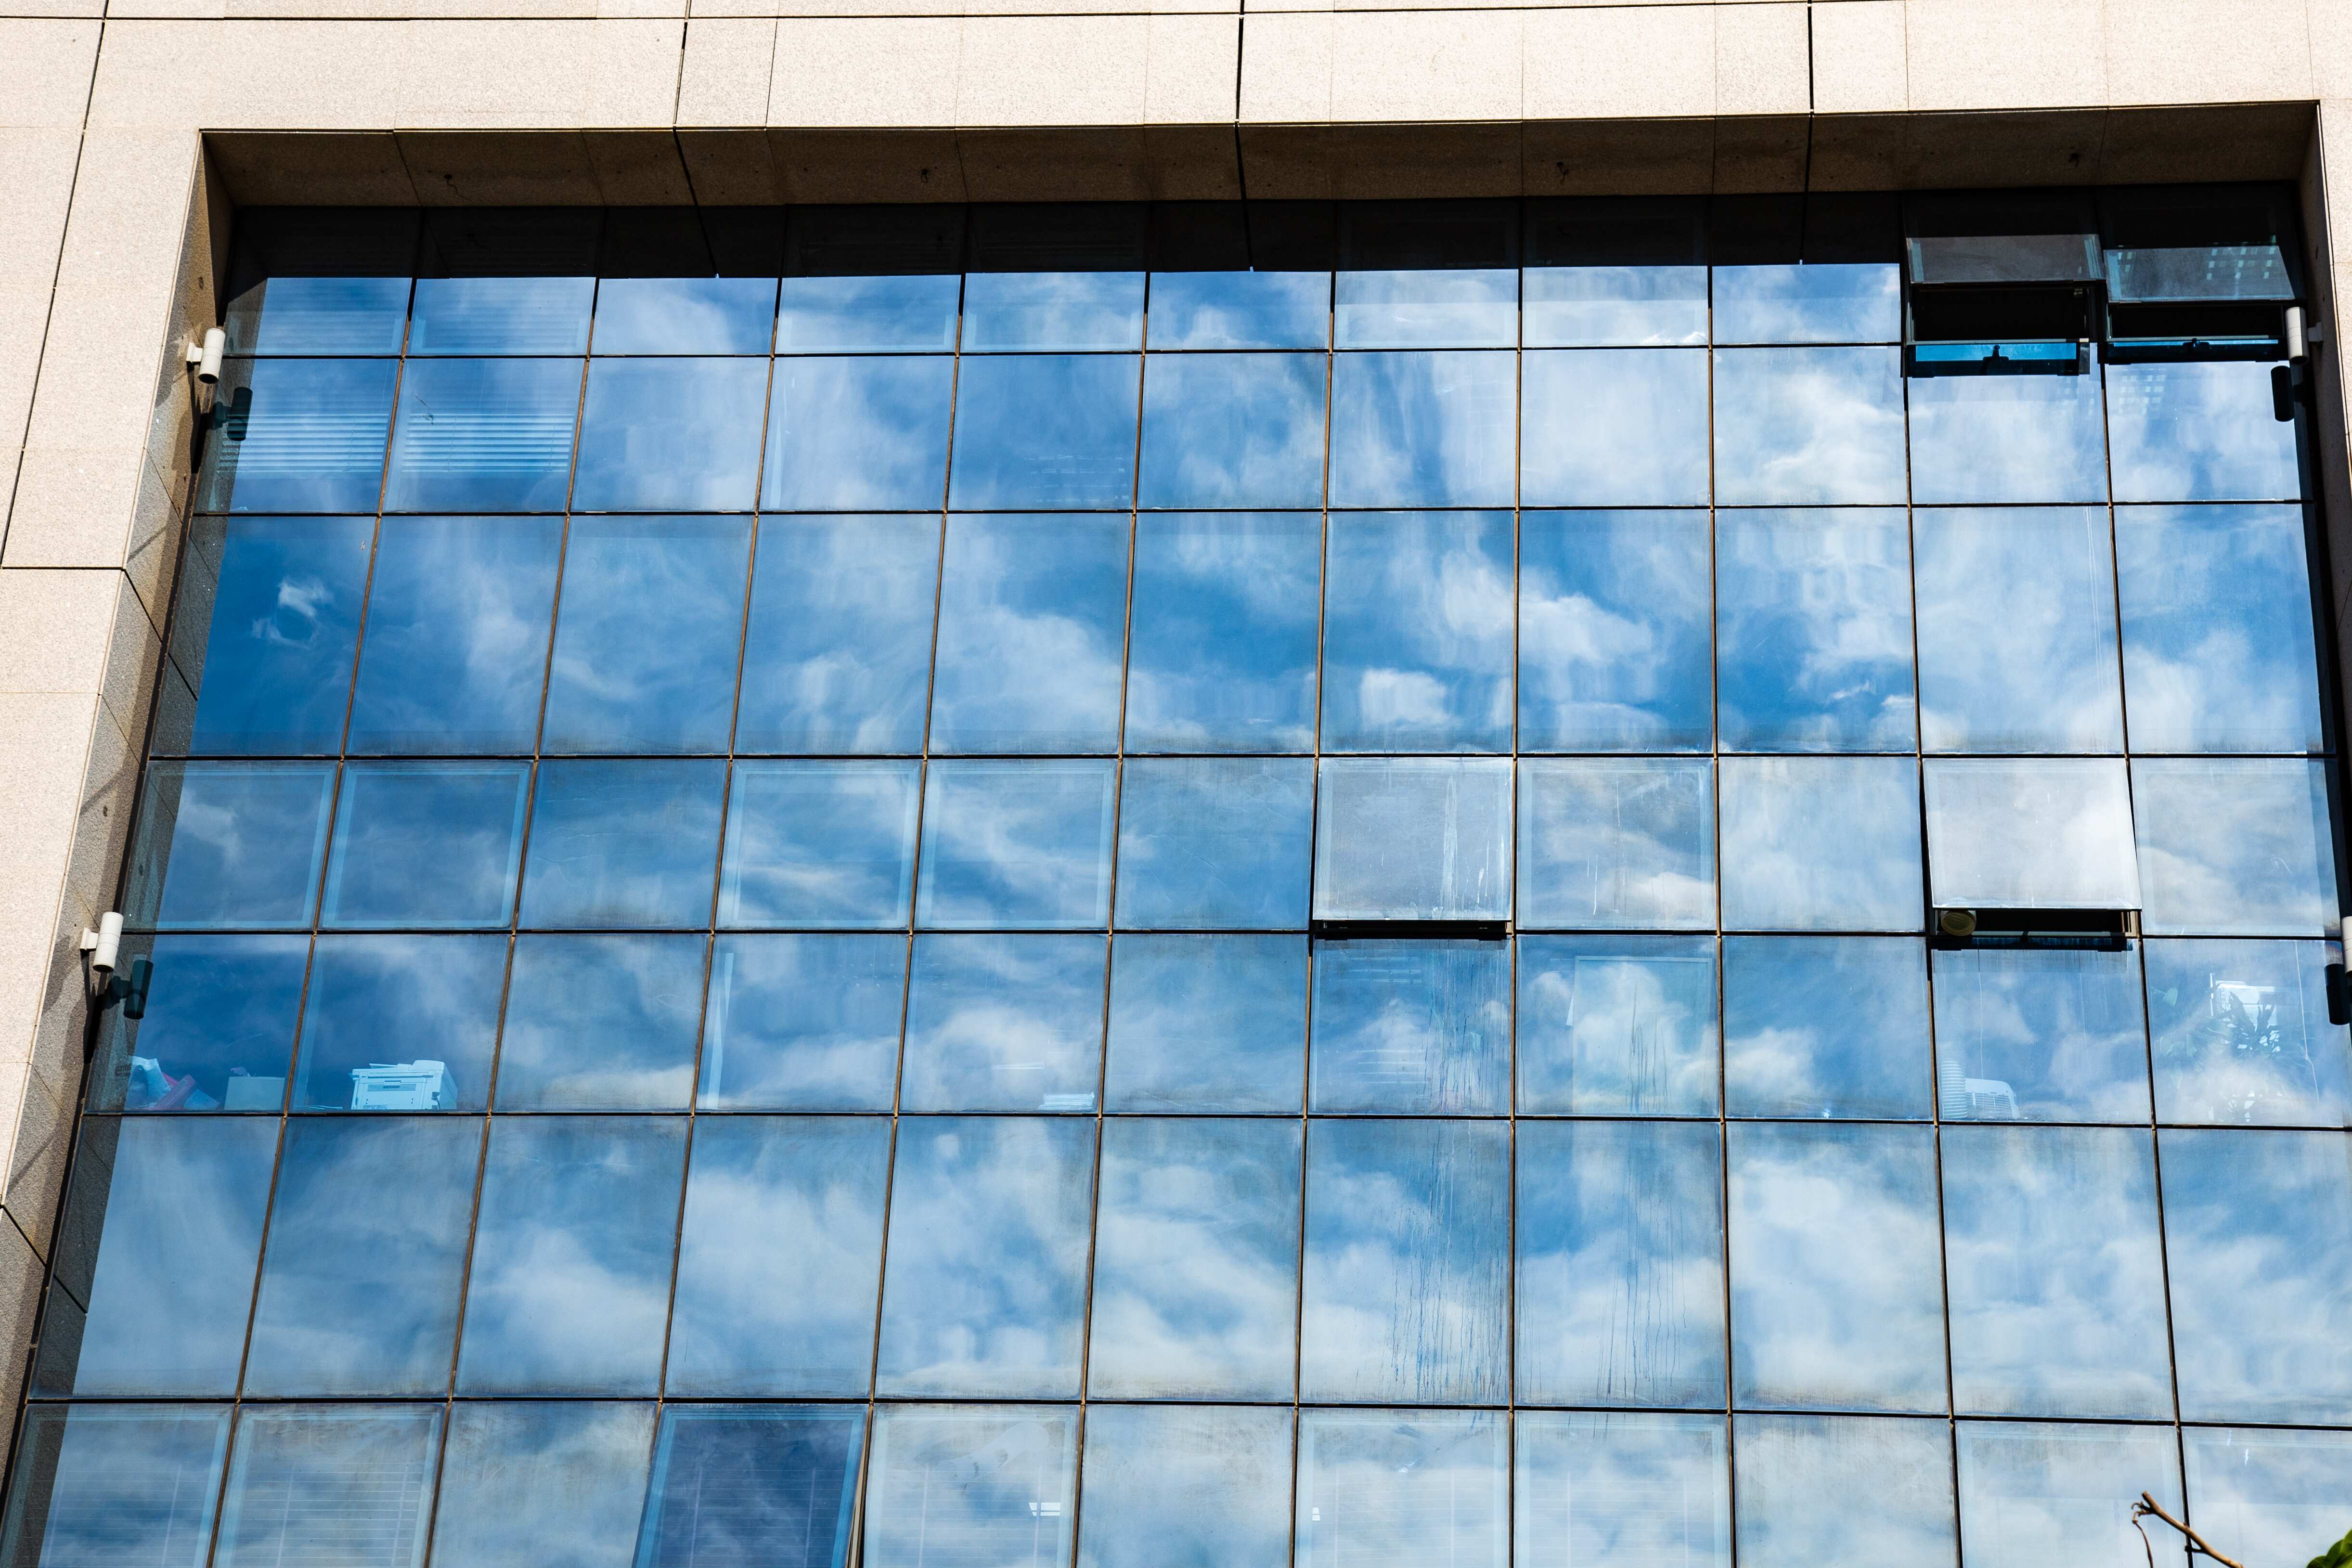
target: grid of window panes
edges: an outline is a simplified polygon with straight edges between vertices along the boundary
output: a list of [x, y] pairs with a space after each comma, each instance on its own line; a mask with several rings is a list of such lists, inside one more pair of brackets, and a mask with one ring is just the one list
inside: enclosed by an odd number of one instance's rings
[[[2242, 1559], [2297, 1563], [2341, 1532], [2352, 1488], [2352, 1053], [2325, 994], [2336, 910], [2329, 754], [2297, 454], [2261, 362], [2098, 363], [2083, 374], [1906, 377], [1894, 199], [1685, 203], [247, 214], [125, 900], [148, 992], [101, 1031], [0, 1551], [8, 1564], [1060, 1564], [2115, 1563], [2141, 1561], [2126, 1509], [2147, 1490]], [[1930, 950], [1927, 910], [1952, 902], [2143, 910], [2146, 937], [2114, 950]]]

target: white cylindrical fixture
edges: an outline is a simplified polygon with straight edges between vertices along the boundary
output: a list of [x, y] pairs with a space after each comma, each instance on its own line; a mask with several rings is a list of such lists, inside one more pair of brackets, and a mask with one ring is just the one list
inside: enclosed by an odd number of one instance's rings
[[120, 912], [109, 911], [101, 915], [95, 935], [90, 963], [93, 970], [101, 973], [110, 973], [117, 967], [120, 942], [123, 927], [123, 917]]
[[199, 382], [208, 385], [217, 383], [222, 373], [226, 346], [226, 334], [223, 329], [215, 326], [204, 333], [196, 374]]
[[2302, 307], [2292, 305], [2286, 308], [2284, 314], [2286, 356], [2290, 362], [2305, 360], [2309, 355], [2305, 312]]

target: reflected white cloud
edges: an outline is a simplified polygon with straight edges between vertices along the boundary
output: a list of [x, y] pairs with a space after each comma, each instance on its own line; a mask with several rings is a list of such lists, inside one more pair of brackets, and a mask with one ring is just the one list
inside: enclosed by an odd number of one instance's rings
[[931, 658], [941, 526], [934, 517], [762, 518], [761, 521], [734, 740], [737, 752], [913, 752], [921, 750]]
[[1718, 1033], [1714, 943], [1707, 938], [1523, 937], [1519, 940], [1517, 1061], [1520, 1113], [1676, 1115], [1713, 1115], [1717, 1100]]
[[2270, 416], [2270, 364], [2244, 362], [2117, 364], [2107, 367], [2111, 466], [2117, 502], [2294, 500], [2301, 493], [2294, 453], [2294, 427]]
[[1517, 1561], [1529, 1568], [1576, 1568], [1591, 1563], [1663, 1563], [1684, 1568], [1728, 1568], [1731, 1538], [1727, 1432], [1721, 1415], [1519, 1413], [1515, 1421], [1516, 1477], [1514, 1489]]
[[1318, 1568], [1414, 1568], [1441, 1563], [1452, 1568], [1503, 1568], [1507, 1560], [1507, 1426], [1497, 1412], [1307, 1411], [1300, 1415], [1296, 1515], [1297, 1561]]
[[1735, 1421], [1738, 1559], [1748, 1568], [1813, 1568], [1829, 1562], [1845, 1568], [1920, 1568], [1957, 1563], [1954, 1482], [1947, 1426], [1939, 1421], [1897, 1418], [1742, 1415]]
[[653, 1405], [613, 1404], [507, 1404], [467, 1402], [453, 1406], [433, 1532], [434, 1560], [471, 1568], [625, 1568], [633, 1561], [654, 1427]]
[[901, 1108], [910, 1111], [1019, 1110], [1090, 1111], [1094, 1109], [1102, 1044], [1105, 952], [1101, 936], [923, 934], [916, 938], [899, 1096]]
[[877, 1415], [873, 1470], [866, 1489], [865, 1562], [872, 1568], [928, 1568], [941, 1563], [1066, 1568], [1075, 1501], [1078, 1413], [1076, 1407], [960, 1409], [943, 1406], [887, 1405]]
[[761, 504], [765, 511], [938, 508], [946, 482], [954, 361], [944, 357], [819, 358], [791, 357], [775, 361]]
[[1494, 751], [1508, 749], [1512, 707], [1513, 566], [1510, 517], [1504, 513], [1374, 513], [1332, 519], [1325, 610], [1323, 745], [1333, 750]]
[[1910, 476], [1913, 499], [1921, 504], [2099, 501], [2107, 496], [2102, 380], [2094, 374], [2080, 375], [2024, 374], [1913, 377], [1906, 384], [1910, 427]]
[[1700, 506], [1707, 500], [1707, 358], [1699, 351], [1596, 350], [1570, 353], [1531, 353], [1521, 356], [1520, 499], [1525, 504], [1550, 506]]
[[1087, 1410], [1078, 1563], [1086, 1568], [1278, 1568], [1288, 1562], [1292, 1415], [1287, 1408], [1096, 1405]]
[[1138, 518], [1125, 732], [1129, 749], [1148, 751], [1311, 750], [1315, 712], [1323, 521], [1317, 513], [1152, 515]]
[[1706, 761], [1525, 762], [1520, 765], [1518, 855], [1522, 876], [1517, 919], [1522, 928], [1685, 929], [1712, 925], [1716, 912], [1713, 771]]
[[1521, 750], [1686, 750], [1705, 748], [1712, 732], [1712, 606], [1707, 518], [1705, 513], [1524, 513], [1520, 523], [1518, 619], [1519, 743]]
[[717, 1110], [887, 1110], [894, 1090], [908, 957], [904, 937], [828, 935], [723, 935], [714, 943], [702, 1040], [698, 1106]]
[[686, 1109], [691, 1093], [706, 945], [699, 936], [552, 936], [526, 934], [517, 940], [500, 1050], [496, 1104], [499, 1110]]
[[1458, 352], [1341, 353], [1333, 361], [1329, 503], [1338, 507], [1502, 506], [1513, 500], [1517, 363], [1514, 353]]
[[2147, 1491], [2176, 1517], [2181, 1517], [2179, 1454], [2169, 1427], [1963, 1422], [1956, 1427], [1961, 1531], [1972, 1563], [1991, 1561], [2021, 1568], [2130, 1568], [2146, 1561], [2144, 1542], [2131, 1517], [2131, 1506]]
[[1315, 952], [1310, 1109], [1318, 1112], [1386, 1112], [1406, 1114], [1501, 1114], [1507, 1104], [1511, 1036], [1510, 952], [1500, 941], [1348, 940], [1319, 942]]
[[1124, 516], [958, 516], [950, 520], [940, 613], [929, 746], [936, 752], [1113, 751], [1118, 742], [1129, 524]]
[[1327, 362], [1322, 354], [1247, 354], [1151, 355], [1146, 362], [1139, 504], [1145, 507], [1315, 507], [1323, 500]]
[[1908, 548], [1905, 519], [1899, 511], [1832, 512], [1728, 511], [1717, 514], [1717, 721], [1724, 746], [1740, 751], [1909, 751], [1916, 736]]
[[2135, 822], [2148, 931], [2161, 934], [2319, 936], [2332, 932], [2338, 922], [2325, 763], [2282, 760], [2217, 761], [2137, 759], [2132, 764]]
[[1924, 921], [1916, 763], [1906, 758], [1804, 759], [1726, 758], [1719, 766], [1724, 922], [1732, 929], [1917, 931]]
[[2193, 1427], [2183, 1430], [2191, 1517], [2216, 1550], [2247, 1563], [2290, 1563], [2321, 1554], [2341, 1536], [2344, 1500], [2352, 1494], [2352, 1435], [2341, 1432], [2268, 1432], [2251, 1430], [2207, 1430]]
[[1723, 505], [1900, 504], [1906, 499], [1905, 432], [1897, 348], [1719, 349], [1715, 355], [1715, 423], [1716, 500]]

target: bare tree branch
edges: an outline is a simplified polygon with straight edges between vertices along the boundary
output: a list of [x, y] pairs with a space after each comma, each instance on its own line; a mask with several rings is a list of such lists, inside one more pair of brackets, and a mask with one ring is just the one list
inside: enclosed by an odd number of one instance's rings
[[[2158, 1504], [2150, 1494], [2143, 1491], [2140, 1500], [2133, 1505], [2131, 1512], [2136, 1528], [2139, 1528], [2145, 1544], [2148, 1544], [2145, 1530], [2138, 1521], [2152, 1514], [2183, 1536], [2192, 1555], [2200, 1554], [2210, 1558], [2224, 1568], [2243, 1568], [2242, 1564], [2213, 1550], [2198, 1532]], [[2149, 1562], [2153, 1568], [2152, 1545], [2149, 1545]]]

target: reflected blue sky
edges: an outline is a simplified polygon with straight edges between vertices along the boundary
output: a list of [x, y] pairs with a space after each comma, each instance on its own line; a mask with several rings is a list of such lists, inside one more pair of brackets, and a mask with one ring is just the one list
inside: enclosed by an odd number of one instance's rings
[[1714, 337], [1720, 343], [1864, 342], [1895, 341], [1901, 334], [1900, 269], [1891, 262], [1771, 263], [1717, 266], [1712, 268]]
[[1139, 368], [1138, 356], [1024, 354], [962, 359], [958, 371], [957, 406], [949, 489], [950, 504], [960, 509], [1122, 507], [1133, 501]]
[[1290, 1410], [1222, 1406], [1128, 1406], [1095, 1405], [1087, 1411], [1077, 1561], [1081, 1568], [1269, 1568], [1287, 1562], [1293, 1432]]
[[1927, 1120], [1931, 1112], [1927, 978], [1924, 954], [1917, 942], [1891, 938], [1795, 938], [1729, 937], [1724, 943], [1725, 1077], [1729, 1115]]
[[1684, 751], [1706, 749], [1711, 732], [1712, 608], [1708, 518], [1704, 512], [1527, 512], [1520, 519], [1518, 554], [1518, 747], [1529, 751]]
[[646, 1568], [701, 1564], [771, 1563], [777, 1568], [835, 1568], [845, 1560], [866, 1419], [861, 1409], [826, 1406], [672, 1405], [665, 1409], [635, 1561]]
[[2284, 760], [2200, 760], [2138, 759], [2132, 765], [2133, 806], [2147, 928], [2153, 934], [2319, 936], [2335, 925], [2335, 869], [2325, 763]]
[[698, 936], [572, 936], [526, 934], [516, 941], [500, 1045], [496, 1107], [499, 1110], [685, 1110], [690, 1100], [704, 973], [706, 941]]
[[478, 1563], [482, 1568], [625, 1568], [630, 1563], [653, 1437], [654, 1409], [646, 1404], [467, 1402], [452, 1407], [435, 1516], [432, 1551], [437, 1562]]
[[1126, 516], [961, 516], [949, 519], [929, 745], [941, 752], [1112, 752], [1118, 745], [1129, 526]]
[[1113, 938], [1105, 1105], [1111, 1111], [1188, 1111], [1223, 1113], [1297, 1113], [1300, 1107], [1307, 992], [1307, 942], [1303, 935], [1121, 935]]
[[[205, 754], [331, 754], [340, 750], [373, 529], [363, 518], [200, 519], [190, 527], [184, 567], [186, 605], [174, 630], [172, 662], [194, 690], [193, 711], [177, 684], [167, 682], [153, 749]], [[210, 615], [197, 613], [206, 598]]]
[[134, 1562], [160, 1568], [202, 1568], [211, 1540], [215, 1510], [229, 1436], [229, 1410], [224, 1405], [29, 1406], [19, 1440], [26, 1467], [12, 1491], [5, 1537], [0, 1543], [11, 1563]]
[[[2014, 1563], [2020, 1568], [2127, 1568], [2146, 1562], [2145, 1546], [2128, 1510], [2144, 1491], [2180, 1518], [2179, 1454], [2168, 1428], [2088, 1425], [1963, 1423], [1956, 1428], [1960, 1526], [1968, 1564]], [[2202, 1533], [2210, 1524], [2201, 1510], [2196, 1518]]]
[[513, 906], [530, 770], [526, 763], [386, 761], [346, 767], [320, 918], [324, 926], [350, 929], [408, 927], [485, 927], [505, 925]]
[[579, 458], [573, 477], [572, 505], [593, 511], [747, 511], [754, 505], [759, 480], [761, 403], [769, 382], [767, 365], [758, 359], [647, 358], [591, 361], [581, 419]]
[[1323, 748], [1334, 751], [1507, 752], [1512, 724], [1512, 526], [1507, 512], [1380, 513], [1334, 517], [1329, 525], [1324, 630]]
[[917, 923], [936, 928], [1100, 928], [1109, 913], [1115, 763], [1108, 761], [934, 763], [928, 770], [917, 905]]
[[1101, 936], [924, 934], [916, 937], [908, 1002], [906, 1049], [899, 1090], [901, 1108], [910, 1111], [1094, 1111], [1102, 1053], [1105, 945]]
[[914, 752], [921, 748], [930, 672], [941, 524], [926, 517], [764, 518], [761, 520], [733, 741], [737, 752]]
[[1727, 1568], [1730, 1562], [1729, 1447], [1725, 1420], [1719, 1416], [1651, 1414], [1526, 1412], [1515, 1419], [1514, 1510], [1519, 1561], [1551, 1568], [1654, 1555], [1687, 1568]]
[[1743, 1415], [1734, 1422], [1738, 1560], [1749, 1568], [1806, 1568], [1830, 1560], [1850, 1568], [1950, 1568], [1958, 1557], [1949, 1430], [1943, 1422], [1884, 1416]]
[[908, 960], [908, 942], [896, 935], [720, 935], [713, 944], [702, 1039], [697, 1105], [709, 1110], [887, 1110], [894, 1090]]
[[1327, 345], [1330, 331], [1332, 279], [1328, 271], [1253, 270], [1249, 271], [1154, 271], [1150, 281], [1150, 348], [1160, 349], [1320, 348]]
[[[434, 1461], [443, 1422], [439, 1405], [249, 1406], [239, 1412], [212, 1562], [219, 1568], [272, 1568], [299, 1556], [376, 1562], [392, 1568], [416, 1568], [425, 1552]], [[366, 1497], [373, 1507], [352, 1508], [353, 1497]]]
[[958, 274], [915, 274], [905, 275], [788, 276], [782, 279], [775, 344], [780, 354], [951, 350], [956, 346], [959, 307], [964, 280]]
[[2326, 990], [2330, 947], [2319, 942], [2285, 942], [2231, 940], [2157, 942], [2147, 947], [2147, 995], [2159, 1118], [2163, 1122], [2352, 1126], [2352, 1029], [2331, 1022]]
[[[386, 433], [392, 423], [394, 390], [400, 366], [394, 360], [289, 360], [230, 361], [225, 367], [209, 413], [210, 430], [196, 486], [196, 509], [207, 512], [366, 512], [373, 510], [383, 486]], [[562, 437], [568, 450], [569, 423]]]
[[1513, 498], [1517, 363], [1512, 353], [1457, 352], [1341, 353], [1332, 363], [1329, 503], [1336, 507], [1487, 507], [1509, 505]]
[[724, 752], [729, 739], [732, 675], [740, 658], [751, 522], [745, 519], [677, 518], [575, 519], [570, 525], [541, 743], [546, 752]]
[[1893, 347], [1717, 350], [1714, 359], [1716, 500], [1724, 505], [1901, 504], [1906, 499], [1906, 449], [1899, 352]]
[[551, 762], [540, 765], [520, 910], [522, 924], [572, 928], [622, 927], [688, 928], [705, 925], [709, 918], [727, 772], [723, 760], [683, 762]]
[[2147, 1121], [2149, 1112], [2147, 1049], [2138, 944], [2119, 952], [1939, 951], [1933, 953], [1938, 1114], [1943, 1121]]
[[1322, 354], [1234, 354], [1151, 355], [1144, 369], [1140, 507], [1315, 507], [1323, 496], [1327, 362]]
[[[321, 936], [315, 944], [303, 1010], [300, 1064], [293, 1101], [296, 1110], [481, 1110], [487, 1105], [508, 960], [508, 940], [502, 935]], [[415, 1067], [422, 1076], [380, 1075], [366, 1070], [379, 1064]], [[425, 1041], [435, 1056], [417, 1058]], [[428, 1082], [437, 1060], [438, 1082]]]
[[233, 1110], [275, 1110], [281, 1104], [310, 944], [300, 936], [167, 936], [125, 941], [121, 956], [125, 964], [145, 956], [153, 966], [144, 1019], [131, 1021], [120, 1008], [108, 1011], [90, 1081], [90, 1106], [96, 1110], [202, 1111], [220, 1109], [234, 1096]]
[[183, 930], [307, 926], [313, 910], [334, 779], [334, 764], [195, 763], [156, 763], [149, 766], [139, 826], [132, 840], [124, 912], [131, 929]]
[[2101, 379], [2095, 374], [2075, 375], [2032, 374], [1913, 377], [1906, 384], [1910, 432], [1911, 499], [1924, 504], [2101, 501], [2107, 498], [2107, 478]]
[[1295, 1561], [1316, 1564], [1356, 1563], [1370, 1568], [1409, 1568], [1439, 1562], [1452, 1568], [1503, 1568], [1508, 1560], [1508, 1428], [1499, 1413], [1466, 1411], [1302, 1411], [1298, 1430]]
[[730, 927], [793, 926], [854, 928], [902, 928], [909, 916], [920, 769], [914, 761], [861, 763], [740, 763], [734, 769], [719, 893], [719, 923]]
[[1593, 266], [1525, 267], [1521, 275], [1521, 331], [1525, 347], [1593, 345], [1658, 346], [1704, 344], [1708, 334], [1708, 269], [1702, 266]]
[[1507, 1111], [1511, 1026], [1511, 958], [1504, 941], [1371, 940], [1324, 941], [1315, 946], [1309, 1106], [1314, 1112], [1499, 1115]]
[[1301, 929], [1307, 920], [1313, 819], [1313, 763], [1305, 759], [1138, 760], [1128, 763], [1122, 772], [1116, 923], [1124, 929]]
[[1322, 519], [1313, 512], [1147, 515], [1136, 519], [1124, 745], [1131, 752], [1263, 750], [1301, 752], [1312, 749], [1315, 721]]
[[1520, 501], [1532, 506], [1702, 506], [1708, 500], [1708, 364], [1704, 352], [1591, 350], [1524, 354], [1520, 373]]
[[789, 358], [777, 361], [771, 395], [761, 506], [770, 511], [937, 508], [946, 482], [954, 362], [947, 357], [890, 357], [887, 358]]
[[1716, 603], [1718, 723], [1721, 745], [1729, 750], [1779, 752], [1908, 751], [1916, 734], [1906, 525], [1900, 511], [1727, 511], [1717, 514]]
[[1906, 758], [1726, 759], [1719, 767], [1723, 921], [1730, 929], [1912, 931], [1921, 924], [1923, 887], [1918, 828], [1918, 784], [1915, 763]]
[[386, 511], [558, 511], [567, 498], [582, 384], [583, 361], [542, 359], [469, 360], [414, 361], [403, 370], [398, 414], [382, 495]]
[[1717, 1102], [1718, 1036], [1715, 944], [1711, 937], [1523, 936], [1517, 942], [1517, 1061], [1519, 1111], [1523, 1114], [1713, 1115]]
[[1518, 861], [1522, 879], [1517, 917], [1521, 928], [1657, 930], [1706, 928], [1716, 923], [1714, 772], [1706, 760], [1588, 759], [1521, 763], [1518, 805]]

